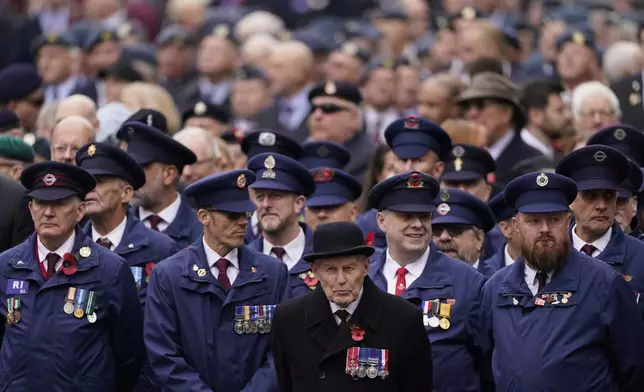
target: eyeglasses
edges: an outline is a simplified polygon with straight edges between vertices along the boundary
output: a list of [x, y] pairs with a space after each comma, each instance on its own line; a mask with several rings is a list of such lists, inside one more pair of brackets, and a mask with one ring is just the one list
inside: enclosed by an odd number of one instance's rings
[[75, 156], [78, 151], [81, 148], [76, 146], [58, 145], [54, 145], [53, 148], [54, 152], [59, 155], [62, 155], [69, 151], [70, 155], [74, 155]]
[[246, 219], [251, 217], [253, 213], [251, 212], [237, 212], [225, 211], [217, 209], [206, 209], [210, 212], [215, 212], [225, 216], [228, 220], [235, 221], [236, 221], [242, 218], [246, 218]]
[[339, 105], [333, 104], [327, 103], [329, 104], [312, 105], [311, 107], [310, 114], [312, 114], [318, 109], [319, 109], [325, 114], [330, 114], [342, 111], [348, 110], [348, 108]]
[[588, 110], [580, 110], [578, 114], [582, 117], [591, 118], [599, 117], [603, 119], [609, 119], [614, 117], [616, 113], [615, 110], [609, 109], [592, 109]]
[[451, 237], [459, 237], [465, 232], [473, 228], [473, 225], [456, 224], [444, 225], [436, 224], [438, 225], [432, 225], [432, 234], [434, 237], [438, 237], [442, 234], [445, 229], [448, 233]]

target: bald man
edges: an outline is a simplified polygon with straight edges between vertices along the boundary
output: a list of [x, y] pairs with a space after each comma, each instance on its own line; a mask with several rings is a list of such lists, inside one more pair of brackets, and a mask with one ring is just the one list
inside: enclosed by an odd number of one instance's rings
[[84, 95], [76, 94], [68, 97], [60, 101], [56, 110], [55, 118], [57, 123], [63, 119], [72, 116], [79, 116], [88, 120], [97, 132], [100, 126], [97, 117], [97, 107], [93, 100]]
[[313, 54], [307, 46], [298, 41], [286, 41], [275, 46], [268, 61], [267, 71], [270, 81], [272, 90], [276, 96], [274, 103], [259, 113], [253, 121], [257, 124], [258, 128], [264, 128], [281, 131], [297, 141], [302, 143], [308, 136], [308, 129], [306, 125], [306, 119], [310, 110], [308, 99], [308, 93], [311, 89], [314, 66]]
[[54, 161], [75, 164], [75, 156], [80, 147], [91, 142], [95, 141], [96, 132], [93, 124], [84, 117], [76, 116], [70, 116], [64, 118], [57, 123], [52, 132], [51, 149], [51, 159]]
[[221, 139], [213, 136], [207, 131], [202, 128], [192, 127], [187, 127], [176, 133], [173, 137], [174, 139], [189, 149], [196, 155], [197, 159], [196, 163], [184, 167], [181, 176], [181, 182], [185, 185], [191, 184], [209, 175], [233, 169], [230, 160], [227, 156], [226, 145]]

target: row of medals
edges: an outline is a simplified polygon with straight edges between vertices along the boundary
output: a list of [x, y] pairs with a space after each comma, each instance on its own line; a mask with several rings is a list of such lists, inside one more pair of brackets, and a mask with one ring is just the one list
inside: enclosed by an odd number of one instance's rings
[[238, 320], [235, 322], [234, 329], [235, 333], [240, 334], [254, 334], [258, 333], [263, 334], [270, 333], [271, 329], [271, 322], [262, 318], [255, 321], [243, 320]]
[[451, 324], [449, 320], [450, 319], [444, 318], [439, 319], [436, 315], [432, 315], [430, 318], [427, 314], [424, 314], [423, 317], [424, 321], [424, 325], [432, 328], [436, 328], [440, 326], [441, 329], [446, 330], [450, 328]]
[[[69, 315], [73, 314], [75, 318], [81, 319], [85, 314], [85, 310], [81, 307], [75, 307], [73, 303], [66, 301], [63, 308], [64, 313]], [[92, 314], [87, 314], [87, 318], [90, 323], [93, 323], [97, 321], [97, 316], [95, 312], [92, 312]]]
[[[355, 366], [347, 370], [352, 376], [354, 380], [367, 377], [371, 379], [374, 379], [379, 376], [383, 379], [387, 376], [387, 372], [383, 370], [379, 372], [375, 364], [371, 363], [368, 367], [361, 363], [356, 370]], [[352, 358], [351, 362], [354, 364], [354, 360]]]

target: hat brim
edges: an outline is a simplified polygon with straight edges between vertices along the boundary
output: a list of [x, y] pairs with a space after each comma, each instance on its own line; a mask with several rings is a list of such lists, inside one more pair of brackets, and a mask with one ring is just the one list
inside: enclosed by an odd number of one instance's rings
[[477, 225], [462, 217], [456, 216], [451, 216], [447, 215], [445, 216], [439, 215], [435, 215], [432, 220], [431, 225], [456, 224], [461, 224], [475, 226]]
[[432, 204], [402, 204], [400, 205], [390, 206], [385, 209], [397, 212], [416, 213], [427, 213], [434, 212], [437, 208]]
[[250, 185], [250, 188], [255, 189], [261, 189], [276, 190], [286, 192], [299, 194], [300, 192], [291, 188], [286, 185], [281, 183], [274, 180], [259, 180]]
[[344, 197], [338, 196], [330, 196], [327, 195], [323, 196], [316, 196], [308, 198], [306, 202], [306, 207], [328, 207], [339, 206], [349, 202], [349, 200]]
[[542, 203], [533, 203], [520, 207], [517, 211], [524, 213], [548, 213], [565, 212], [569, 211], [569, 207], [558, 203], [550, 203], [544, 202]]
[[219, 203], [213, 206], [215, 209], [223, 211], [237, 213], [254, 212], [256, 209], [256, 205], [252, 201], [248, 200], [243, 200], [241, 201], [236, 201], [223, 203]]
[[601, 178], [597, 178], [593, 179], [589, 179], [576, 181], [578, 191], [595, 190], [611, 190], [618, 191], [622, 188], [621, 184], [616, 182], [609, 179]]
[[375, 252], [375, 248], [367, 245], [359, 246], [343, 250], [331, 252], [324, 252], [307, 254], [302, 257], [307, 263], [312, 263], [316, 260], [322, 259], [326, 259], [336, 257], [356, 255], [361, 255], [369, 257]]
[[138, 181], [133, 181], [136, 183], [130, 183], [131, 180], [118, 175], [106, 169], [89, 169], [85, 168], [86, 171], [94, 176], [104, 176], [118, 178], [130, 184], [134, 190], [140, 189], [145, 183], [145, 178]]
[[478, 172], [470, 171], [456, 171], [454, 172], [449, 172], [444, 174], [441, 178], [441, 180], [452, 181], [471, 181], [481, 179], [486, 176]]
[[80, 196], [78, 192], [70, 189], [62, 188], [55, 188], [43, 188], [37, 189], [27, 193], [27, 196], [37, 200], [48, 201], [55, 201], [62, 200], [71, 196], [77, 196], [82, 199], [85, 198]]
[[417, 159], [423, 156], [432, 150], [429, 148], [424, 148], [420, 146], [416, 145], [402, 145], [404, 146], [399, 146], [392, 149], [395, 155], [399, 158], [404, 160], [411, 159]]

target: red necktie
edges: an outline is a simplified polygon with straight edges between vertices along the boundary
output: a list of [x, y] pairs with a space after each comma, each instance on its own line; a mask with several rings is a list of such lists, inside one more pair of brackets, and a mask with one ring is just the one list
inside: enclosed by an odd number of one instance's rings
[[581, 251], [587, 255], [592, 257], [593, 252], [597, 249], [596, 247], [590, 244], [585, 244], [581, 249]]
[[284, 261], [283, 259], [286, 253], [285, 249], [282, 247], [273, 247], [271, 251], [271, 252], [275, 254], [276, 256], [280, 261]]
[[227, 275], [227, 269], [229, 265], [229, 261], [224, 258], [220, 258], [215, 264], [218, 271], [218, 279], [217, 277], [219, 283], [225, 290], [229, 290], [231, 288], [231, 284], [229, 279]]
[[150, 224], [150, 228], [155, 231], [160, 231], [158, 225], [159, 223], [163, 221], [164, 220], [157, 215], [151, 215], [147, 217], [147, 219]]
[[59, 260], [60, 260], [60, 256], [58, 254], [54, 253], [49, 253], [46, 257], [47, 265], [46, 278], [49, 279], [54, 276], [54, 275], [56, 271], [56, 265]]
[[405, 276], [408, 272], [405, 267], [400, 267], [396, 272], [397, 277], [396, 281], [395, 294], [396, 296], [400, 296], [406, 289], [406, 281]]

